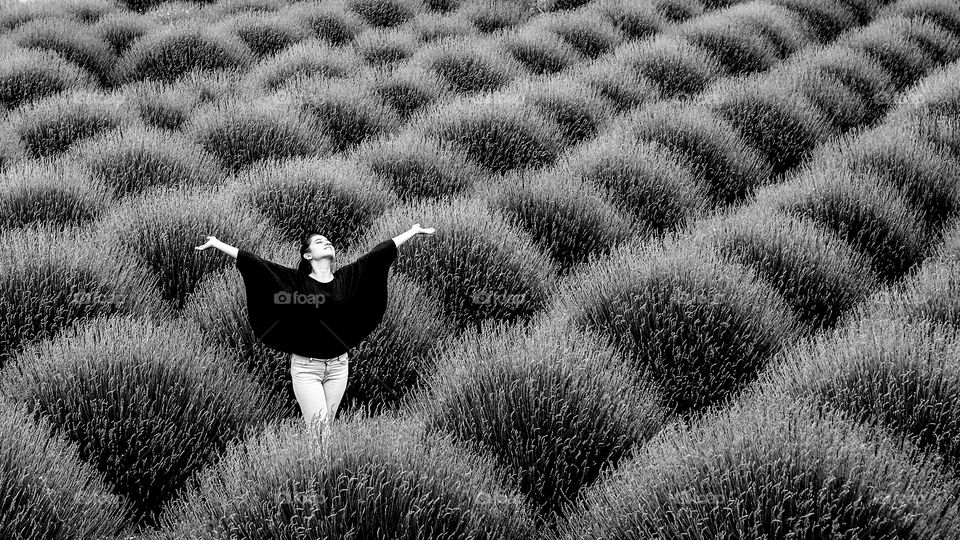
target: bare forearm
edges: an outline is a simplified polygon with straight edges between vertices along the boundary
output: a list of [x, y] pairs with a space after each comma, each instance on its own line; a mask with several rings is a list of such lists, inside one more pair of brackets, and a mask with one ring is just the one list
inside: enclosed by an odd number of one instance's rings
[[212, 246], [216, 248], [230, 256], [237, 259], [239, 249], [235, 247], [218, 240]]
[[417, 234], [417, 230], [415, 228], [411, 227], [412, 228], [394, 237], [393, 236], [393, 240], [398, 247], [415, 235]]

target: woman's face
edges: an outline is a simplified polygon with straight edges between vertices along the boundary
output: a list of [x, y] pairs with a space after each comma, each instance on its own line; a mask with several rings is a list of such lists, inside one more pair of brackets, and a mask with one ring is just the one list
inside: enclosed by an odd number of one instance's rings
[[325, 236], [317, 234], [311, 237], [308, 250], [304, 255], [309, 253], [314, 260], [319, 260], [320, 258], [327, 257], [334, 258], [336, 253], [332, 244]]

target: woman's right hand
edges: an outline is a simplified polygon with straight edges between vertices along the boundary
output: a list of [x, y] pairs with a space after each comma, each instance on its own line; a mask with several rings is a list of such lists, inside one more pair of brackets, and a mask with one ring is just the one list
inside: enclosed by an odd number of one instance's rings
[[203, 245], [194, 247], [197, 250], [202, 251], [210, 247], [212, 247], [219, 241], [213, 236], [207, 236], [207, 241]]

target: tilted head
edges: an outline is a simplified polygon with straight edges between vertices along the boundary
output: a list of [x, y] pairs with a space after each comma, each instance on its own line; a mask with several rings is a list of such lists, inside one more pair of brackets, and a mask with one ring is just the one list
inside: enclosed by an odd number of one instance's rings
[[325, 257], [329, 257], [331, 264], [336, 255], [335, 249], [331, 242], [322, 234], [314, 232], [306, 233], [301, 239], [300, 246], [300, 252], [301, 258], [298, 268], [303, 273], [308, 274], [312, 272], [311, 260], [319, 260]]

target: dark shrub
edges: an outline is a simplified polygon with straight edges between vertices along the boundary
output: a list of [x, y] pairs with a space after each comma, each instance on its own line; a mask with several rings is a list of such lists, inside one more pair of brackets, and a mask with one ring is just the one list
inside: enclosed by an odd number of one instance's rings
[[781, 398], [719, 411], [690, 428], [673, 424], [642, 448], [636, 457], [587, 492], [560, 537], [571, 540], [632, 537], [664, 537], [700, 540], [721, 537], [785, 537], [832, 538], [861, 535], [866, 538], [917, 538], [950, 536], [957, 526], [954, 493], [956, 482], [931, 463], [920, 463], [899, 444], [883, 439], [803, 400], [796, 402]]
[[288, 99], [250, 101], [239, 99], [230, 99], [205, 106], [195, 114], [185, 129], [192, 139], [201, 145], [205, 150], [218, 157], [222, 165], [232, 171], [237, 171], [264, 159], [274, 159], [325, 153], [329, 146], [326, 136], [318, 131], [309, 119], [298, 113], [294, 104]]
[[879, 63], [864, 52], [848, 47], [836, 46], [821, 50], [802, 51], [792, 58], [783, 71], [785, 78], [796, 77], [795, 83], [813, 103], [822, 102], [822, 96], [810, 95], [809, 87], [805, 87], [804, 80], [834, 79], [856, 95], [862, 103], [864, 113], [858, 125], [866, 125], [880, 118], [886, 111], [895, 93], [891, 76]]
[[105, 191], [92, 177], [90, 171], [71, 160], [24, 160], [12, 166], [0, 174], [0, 228], [20, 227], [40, 222], [58, 225], [83, 225], [98, 218], [106, 210]]
[[960, 282], [957, 278], [960, 273], [960, 228], [955, 221], [946, 233], [944, 242], [939, 248], [901, 288], [888, 290], [876, 295], [862, 308], [868, 317], [891, 317], [909, 322], [928, 321], [960, 329]]
[[246, 46], [256, 55], [260, 57], [273, 55], [307, 38], [307, 30], [288, 17], [281, 17], [274, 15], [245, 13], [223, 23], [227, 29], [241, 39]]
[[424, 8], [421, 0], [344, 0], [346, 8], [355, 13], [371, 25], [377, 27], [395, 27], [411, 19]]
[[660, 93], [664, 98], [683, 97], [699, 93], [710, 83], [717, 79], [721, 74], [723, 69], [715, 57], [702, 48], [691, 43], [687, 40], [676, 36], [658, 36], [648, 40], [631, 42], [619, 48], [616, 53], [623, 62], [631, 66], [641, 74], [656, 84]]
[[103, 474], [115, 493], [128, 497], [135, 519], [151, 526], [164, 503], [172, 498], [193, 474], [214, 462], [230, 441], [245, 437], [262, 424], [276, 418], [277, 405], [267, 400], [266, 393], [251, 379], [221, 364], [220, 352], [203, 344], [204, 337], [183, 323], [162, 324], [137, 317], [96, 318], [67, 332], [58, 339], [43, 342], [26, 349], [3, 373], [0, 382], [4, 395], [28, 404], [34, 416], [47, 418], [59, 433], [78, 444], [80, 457]]
[[262, 62], [250, 71], [247, 77], [256, 87], [269, 91], [275, 91], [288, 84], [324, 78], [338, 78], [346, 76], [359, 68], [362, 59], [350, 48], [338, 48], [319, 41], [311, 40], [292, 45], [273, 57]]
[[518, 481], [520, 489], [545, 522], [551, 520], [585, 488], [654, 435], [663, 425], [667, 412], [657, 404], [659, 396], [647, 385], [638, 384], [618, 353], [586, 333], [568, 333], [556, 325], [545, 324], [528, 333], [502, 324], [484, 324], [481, 332], [469, 331], [445, 349], [440, 370], [430, 379], [430, 391], [414, 407], [417, 417], [423, 417], [427, 430], [448, 433], [485, 454], [493, 456], [499, 466]]
[[251, 251], [256, 252], [258, 242], [267, 243], [277, 235], [270, 225], [247, 209], [239, 208], [223, 192], [215, 192], [210, 185], [179, 189], [159, 187], [143, 194], [131, 196], [117, 203], [103, 220], [98, 241], [111, 249], [116, 249], [124, 259], [132, 259], [149, 277], [149, 282], [156, 284], [165, 307], [179, 311], [205, 275], [235, 265], [234, 259], [217, 255], [209, 251], [199, 252], [193, 248], [204, 242], [206, 235], [214, 236], [231, 245], [248, 245]]
[[619, 29], [625, 40], [634, 40], [651, 36], [659, 32], [662, 27], [667, 23], [657, 11], [654, 2], [636, 2], [629, 0], [597, 0], [593, 2], [600, 14], [607, 18]]
[[947, 117], [960, 117], [960, 86], [956, 82], [960, 72], [960, 64], [954, 63], [934, 71], [922, 79], [913, 87], [903, 93], [898, 101], [896, 109], [898, 113], [928, 114]]
[[542, 81], [522, 79], [508, 91], [519, 93], [524, 101], [533, 105], [536, 109], [549, 118], [557, 125], [564, 146], [573, 146], [593, 136], [613, 118], [614, 114], [611, 106], [596, 89], [577, 81], [551, 79]]
[[110, 0], [64, 0], [56, 2], [21, 2], [5, 4], [0, 11], [0, 29], [5, 31], [12, 30], [21, 25], [40, 19], [64, 19], [92, 25], [108, 14], [118, 9], [118, 5]]
[[687, 162], [695, 176], [706, 187], [712, 201], [717, 205], [731, 204], [747, 197], [759, 186], [767, 183], [771, 173], [771, 166], [764, 157], [747, 145], [735, 129], [704, 107], [694, 106], [680, 102], [667, 102], [640, 109], [626, 118], [628, 133], [640, 141], [654, 142], [668, 148]]
[[536, 532], [514, 486], [504, 486], [503, 475], [489, 460], [469, 453], [446, 437], [424, 435], [412, 422], [383, 417], [355, 421], [333, 428], [332, 438], [318, 443], [312, 433], [289, 421], [268, 425], [260, 435], [234, 447], [217, 465], [202, 473], [177, 503], [170, 505], [158, 537], [173, 540], [187, 535], [211, 540], [225, 534], [257, 538], [291, 537], [304, 534], [321, 538], [375, 538], [385, 533], [407, 537], [481, 540], [488, 538], [515, 540], [531, 538]]
[[743, 30], [756, 32], [772, 45], [777, 57], [781, 59], [787, 58], [810, 44], [813, 37], [811, 29], [797, 14], [782, 6], [773, 3], [769, 0], [763, 0], [747, 3], [736, 3], [712, 16], [718, 19], [724, 19], [735, 24], [746, 25], [750, 30]]
[[662, 98], [656, 85], [633, 68], [619, 59], [608, 56], [589, 63], [583, 63], [573, 66], [560, 75], [560, 80], [570, 80], [588, 85], [593, 88], [603, 97], [610, 102], [612, 107], [618, 112], [623, 112]]
[[668, 23], [680, 23], [699, 16], [703, 14], [705, 10], [703, 3], [699, 0], [652, 0], [656, 13]]
[[696, 414], [708, 407], [721, 403], [750, 383], [775, 352], [795, 339], [798, 325], [790, 309], [773, 287], [757, 278], [754, 272], [742, 266], [723, 263], [694, 245], [668, 238], [663, 246], [659, 242], [626, 246], [607, 259], [597, 262], [588, 275], [570, 281], [559, 294], [550, 311], [566, 319], [571, 327], [593, 330], [613, 344], [624, 349], [634, 370], [662, 390], [665, 407], [684, 415]]
[[960, 35], [960, 5], [940, 0], [901, 0], [885, 8], [885, 14], [901, 14], [913, 18], [927, 18], [935, 22], [955, 35]]
[[595, 58], [612, 50], [622, 41], [623, 37], [614, 25], [594, 10], [580, 10], [560, 13], [551, 13], [537, 16], [531, 23], [533, 28], [540, 28], [556, 34], [572, 46], [579, 52], [588, 58]]
[[76, 445], [59, 436], [51, 435], [52, 427], [47, 421], [32, 418], [26, 405], [4, 398], [0, 402], [0, 456], [4, 464], [1, 495], [6, 510], [0, 522], [0, 533], [9, 538], [56, 538], [73, 539], [119, 535], [127, 522], [128, 506], [123, 499], [111, 493], [102, 475], [78, 457]]
[[559, 72], [572, 65], [584, 61], [584, 56], [571, 45], [552, 32], [541, 29], [522, 28], [504, 37], [504, 47], [514, 58], [525, 66], [533, 74], [551, 74]]
[[881, 20], [854, 33], [847, 34], [837, 42], [841, 46], [846, 46], [864, 52], [884, 67], [890, 73], [895, 89], [900, 90], [913, 83], [935, 67], [935, 60], [918, 44], [904, 36], [903, 28], [910, 21], [902, 18]]
[[586, 261], [607, 255], [611, 249], [635, 236], [631, 220], [599, 192], [592, 190], [594, 186], [575, 176], [562, 174], [555, 169], [548, 169], [537, 173], [510, 175], [503, 181], [492, 183], [479, 195], [492, 210], [503, 215], [511, 225], [528, 233], [541, 249], [552, 257], [561, 274], [567, 274]]
[[734, 126], [747, 142], [759, 150], [772, 165], [774, 174], [782, 173], [800, 164], [810, 152], [830, 135], [830, 125], [815, 106], [794, 89], [783, 88], [771, 80], [757, 79], [751, 82], [718, 86], [711, 95], [704, 98], [710, 108]]
[[898, 280], [923, 259], [928, 244], [921, 214], [908, 203], [897, 189], [874, 176], [854, 173], [842, 161], [831, 165], [819, 163], [798, 172], [796, 179], [757, 195], [760, 204], [768, 204], [799, 216], [805, 216], [832, 230], [870, 257], [871, 266], [882, 281], [888, 283]]
[[456, 10], [455, 15], [470, 23], [482, 33], [491, 33], [518, 26], [527, 20], [533, 15], [528, 6], [521, 2], [510, 0], [474, 0], [461, 3]]
[[459, 331], [489, 319], [511, 322], [527, 321], [544, 310], [549, 300], [556, 271], [549, 257], [536, 246], [527, 234], [512, 227], [500, 216], [489, 211], [485, 204], [474, 197], [460, 197], [441, 201], [420, 201], [393, 209], [380, 219], [368, 234], [372, 238], [385, 238], [409, 227], [410, 223], [419, 222], [437, 228], [430, 242], [405, 244], [393, 266], [395, 271], [409, 277], [434, 294], [442, 307], [442, 319], [449, 322], [449, 328]]
[[284, 241], [295, 244], [304, 232], [319, 228], [338, 250], [352, 247], [379, 216], [396, 203], [395, 198], [354, 161], [338, 157], [312, 157], [265, 162], [241, 174], [238, 179], [240, 184], [239, 199], [263, 216], [277, 230]]
[[479, 30], [471, 23], [458, 14], [446, 14], [427, 12], [420, 14], [406, 24], [418, 34], [422, 42], [431, 42], [446, 37], [479, 35]]
[[374, 29], [360, 33], [353, 44], [360, 56], [369, 64], [376, 67], [387, 66], [405, 60], [414, 54], [420, 44], [417, 37], [409, 30], [401, 29]]
[[349, 150], [365, 140], [375, 138], [391, 132], [398, 128], [400, 123], [397, 113], [379, 98], [369, 86], [355, 80], [320, 80], [307, 86], [297, 97], [298, 105], [318, 127], [321, 133], [328, 138], [333, 151], [338, 152]]
[[111, 196], [118, 197], [141, 192], [158, 186], [177, 187], [218, 184], [224, 181], [225, 175], [216, 158], [182, 135], [150, 128], [138, 127], [131, 129], [115, 130], [85, 141], [76, 147], [75, 152], [91, 171], [111, 192]]
[[875, 177], [891, 185], [902, 192], [906, 200], [919, 211], [927, 225], [933, 230], [939, 230], [946, 221], [956, 216], [960, 201], [960, 185], [956, 182], [960, 175], [960, 163], [945, 152], [939, 151], [933, 143], [920, 140], [916, 133], [901, 126], [886, 125], [867, 131], [861, 132], [858, 136], [841, 140], [838, 145], [825, 148], [823, 153], [832, 153], [842, 157], [843, 162], [854, 171]]
[[285, 7], [280, 11], [281, 15], [302, 26], [312, 32], [313, 36], [332, 45], [344, 45], [352, 41], [357, 34], [364, 28], [363, 22], [356, 14], [345, 9], [342, 1], [334, 2], [309, 1], [305, 2], [298, 2]]
[[655, 143], [635, 142], [605, 133], [574, 152], [559, 171], [560, 175], [575, 175], [593, 183], [633, 217], [638, 236], [658, 235], [667, 231], [684, 229], [708, 210], [710, 202], [705, 188], [678, 156], [666, 148]]
[[50, 97], [18, 109], [13, 115], [11, 121], [14, 129], [21, 139], [26, 150], [34, 157], [54, 156], [67, 150], [71, 145], [88, 137], [131, 123], [131, 119], [123, 109], [122, 101], [118, 96], [82, 91], [73, 91], [66, 94]]
[[840, 318], [865, 299], [878, 285], [871, 269], [869, 260], [840, 237], [809, 220], [775, 211], [763, 205], [747, 207], [723, 217], [702, 222], [698, 226], [698, 236], [723, 259], [749, 266], [780, 293], [793, 310], [799, 320], [809, 326], [812, 331], [833, 327]]
[[372, 89], [383, 101], [393, 107], [401, 119], [406, 119], [418, 111], [447, 95], [446, 85], [435, 72], [407, 64], [402, 64], [387, 74], [378, 78], [373, 82]]
[[89, 73], [51, 51], [23, 49], [9, 49], [0, 59], [0, 103], [6, 108], [12, 108], [71, 89], [92, 89], [95, 83]]
[[453, 90], [460, 93], [494, 90], [505, 85], [518, 76], [524, 68], [500, 45], [492, 41], [469, 36], [462, 37], [457, 36], [441, 38], [424, 46], [409, 60], [439, 74]]
[[560, 153], [560, 142], [557, 124], [530, 105], [523, 103], [520, 97], [509, 95], [488, 94], [474, 99], [462, 99], [448, 103], [433, 111], [424, 119], [422, 128], [428, 135], [438, 137], [442, 142], [452, 144], [466, 152], [475, 162], [494, 172], [502, 172], [524, 168], [538, 168], [552, 163]]
[[112, 81], [112, 71], [117, 62], [116, 55], [108, 45], [82, 24], [60, 19], [45, 19], [31, 22], [20, 26], [10, 37], [20, 47], [53, 51], [68, 61], [72, 62], [91, 73], [104, 85], [109, 85]]
[[481, 168], [471, 160], [465, 152], [431, 139], [419, 136], [411, 132], [403, 132], [399, 136], [362, 145], [358, 149], [358, 160], [373, 171], [381, 181], [390, 186], [400, 199], [407, 202], [421, 198], [442, 199], [460, 194], [472, 186], [477, 178], [483, 175]]
[[880, 112], [879, 107], [868, 105], [858, 94], [836, 77], [824, 71], [809, 70], [805, 72], [790, 70], [777, 73], [772, 76], [784, 87], [793, 88], [817, 108], [818, 112], [829, 122], [830, 127], [840, 134], [864, 125], [876, 118], [876, 112]]
[[125, 101], [139, 116], [145, 125], [168, 130], [180, 130], [190, 118], [198, 103], [199, 96], [193, 95], [181, 88], [177, 88], [172, 85], [156, 81], [145, 81], [141, 82], [125, 85]]
[[855, 12], [842, 4], [837, 0], [772, 0], [775, 4], [780, 5], [796, 13], [814, 32], [818, 41], [825, 43], [834, 40], [842, 33], [858, 24]]
[[710, 52], [730, 75], [738, 75], [766, 71], [779, 60], [776, 48], [760, 32], [746, 30], [740, 25], [734, 26], [729, 18], [721, 16], [711, 16], [707, 15], [688, 22], [678, 28], [678, 34], [692, 43]]
[[32, 342], [52, 337], [76, 322], [89, 318], [120, 312], [162, 316], [166, 311], [155, 290], [149, 274], [135, 258], [123, 257], [104, 243], [88, 228], [39, 223], [35, 226], [0, 231], [0, 315], [5, 324], [0, 325], [0, 365], [4, 364], [23, 348]]
[[109, 45], [115, 54], [120, 55], [124, 53], [131, 43], [150, 32], [156, 30], [156, 25], [149, 19], [139, 14], [127, 12], [115, 12], [106, 16], [97, 23], [92, 29], [93, 34]]
[[193, 70], [204, 69], [247, 68], [253, 60], [253, 56], [248, 47], [236, 36], [194, 23], [186, 23], [167, 26], [147, 34], [130, 45], [117, 68], [118, 81], [125, 82], [147, 79], [169, 81]]
[[951, 472], [960, 472], [960, 423], [958, 419], [960, 379], [956, 369], [960, 353], [957, 330], [921, 321], [909, 323], [878, 313], [876, 317], [857, 320], [834, 334], [823, 336], [790, 352], [771, 375], [777, 375], [776, 379], [765, 379], [762, 384], [785, 390], [787, 397], [808, 396], [871, 427], [887, 429], [908, 440], [924, 451], [938, 455]]

